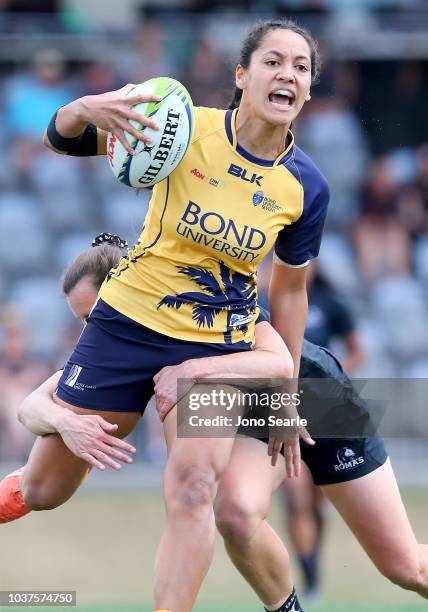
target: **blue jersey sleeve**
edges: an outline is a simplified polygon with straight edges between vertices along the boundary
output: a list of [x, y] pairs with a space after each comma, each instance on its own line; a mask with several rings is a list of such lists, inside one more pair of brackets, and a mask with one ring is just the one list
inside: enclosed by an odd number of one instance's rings
[[304, 193], [303, 211], [299, 219], [293, 224], [284, 227], [278, 235], [275, 245], [275, 254], [284, 262], [293, 266], [299, 266], [318, 256], [329, 199], [329, 190], [327, 182], [311, 160], [299, 150], [292, 162], [287, 168], [302, 185]]

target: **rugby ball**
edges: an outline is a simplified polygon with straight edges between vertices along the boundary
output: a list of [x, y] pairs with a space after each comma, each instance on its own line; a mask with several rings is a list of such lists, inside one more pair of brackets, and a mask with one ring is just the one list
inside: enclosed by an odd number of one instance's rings
[[128, 153], [115, 135], [108, 133], [107, 142], [107, 156], [109, 164], [114, 174], [119, 181], [129, 186], [137, 189], [151, 187], [166, 178], [178, 165], [183, 158], [191, 142], [194, 128], [194, 114], [192, 101], [186, 88], [179, 81], [166, 77], [152, 78], [134, 88], [127, 94], [131, 96], [147, 93], [155, 94], [162, 97], [162, 101], [137, 104], [133, 107], [136, 112], [154, 119], [160, 126], [158, 132], [135, 121], [129, 121], [137, 129], [143, 131], [152, 138], [153, 142], [149, 145], [133, 137], [129, 133], [125, 133], [128, 142], [135, 151], [133, 155]]

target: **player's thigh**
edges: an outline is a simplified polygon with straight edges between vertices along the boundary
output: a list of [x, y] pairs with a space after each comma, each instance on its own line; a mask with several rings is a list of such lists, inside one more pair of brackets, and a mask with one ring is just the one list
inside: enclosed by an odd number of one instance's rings
[[175, 441], [177, 437], [177, 406], [175, 406], [167, 415], [164, 420], [163, 425], [165, 439], [167, 448], [168, 456], [169, 457], [172, 448]]
[[323, 487], [324, 492], [344, 519], [374, 563], [382, 570], [394, 559], [398, 561], [411, 563], [419, 554], [417, 542], [409, 521], [396, 481], [389, 458], [384, 464], [372, 472], [358, 479], [338, 484], [327, 485]]
[[54, 398], [55, 402], [65, 408], [72, 410], [74, 413], [82, 415], [99, 415], [107, 421], [113, 424], [118, 424], [118, 429], [114, 432], [114, 436], [120, 438], [124, 438], [131, 433], [141, 418], [141, 413], [133, 411], [131, 412], [119, 411], [99, 410], [91, 408], [80, 408], [67, 403], [55, 396]]
[[164, 422], [164, 431], [168, 449], [168, 458], [164, 478], [164, 492], [167, 499], [175, 496], [185, 489], [190, 489], [194, 487], [211, 491], [216, 488], [219, 480], [229, 462], [234, 440], [230, 438], [197, 438], [181, 437], [177, 434], [176, 407], [167, 416]]
[[64, 443], [59, 433], [36, 438], [24, 471], [22, 483], [22, 492], [25, 498], [33, 498], [36, 490], [38, 498], [48, 504], [58, 503], [69, 498], [79, 486], [88, 470], [89, 464], [72, 453]]
[[270, 458], [267, 454], [267, 444], [260, 440], [249, 437], [237, 437], [234, 443], [230, 460], [220, 482], [214, 507], [217, 517], [226, 513], [234, 511], [265, 516], [268, 510], [272, 492], [278, 487], [285, 477], [285, 463], [282, 456], [275, 467], [271, 466]]
[[[23, 482], [23, 491], [32, 487], [43, 487], [47, 497], [51, 496], [60, 499], [67, 498], [77, 489], [86, 473], [89, 466], [87, 462], [75, 456], [64, 443], [59, 433], [37, 438], [24, 471]], [[111, 423], [118, 424], [118, 429], [114, 435], [121, 438], [126, 437], [134, 429], [140, 418], [140, 413], [108, 412], [78, 408], [66, 404], [57, 398], [57, 403], [79, 414], [92, 415], [98, 414]]]

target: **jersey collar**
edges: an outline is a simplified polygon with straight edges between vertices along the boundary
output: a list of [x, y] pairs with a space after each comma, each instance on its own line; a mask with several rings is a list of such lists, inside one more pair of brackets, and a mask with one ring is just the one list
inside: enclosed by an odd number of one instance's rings
[[231, 145], [236, 151], [238, 153], [247, 160], [259, 166], [270, 167], [278, 166], [280, 164], [284, 164], [292, 154], [294, 143], [294, 134], [289, 129], [290, 142], [286, 149], [274, 160], [266, 160], [255, 156], [246, 150], [237, 142], [236, 127], [236, 118], [238, 109], [226, 111], [225, 118], [225, 128], [227, 137]]

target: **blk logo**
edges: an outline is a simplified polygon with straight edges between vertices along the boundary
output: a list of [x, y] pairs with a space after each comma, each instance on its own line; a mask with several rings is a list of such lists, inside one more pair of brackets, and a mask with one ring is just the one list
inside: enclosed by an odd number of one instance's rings
[[258, 175], [254, 172], [251, 177], [249, 174], [247, 176], [247, 170], [238, 166], [239, 165], [231, 164], [228, 170], [228, 173], [246, 182], [250, 183], [254, 183], [261, 187], [261, 181], [263, 177], [262, 175]]

